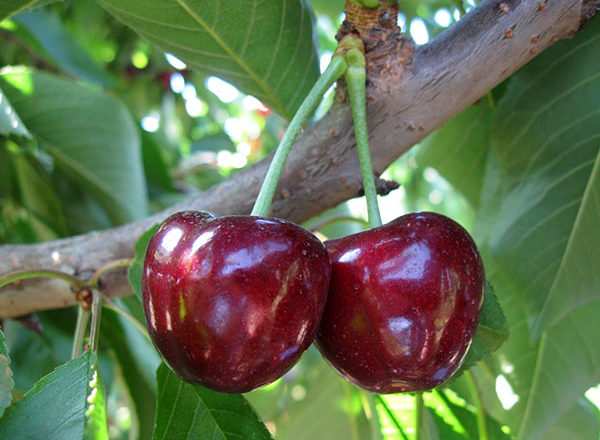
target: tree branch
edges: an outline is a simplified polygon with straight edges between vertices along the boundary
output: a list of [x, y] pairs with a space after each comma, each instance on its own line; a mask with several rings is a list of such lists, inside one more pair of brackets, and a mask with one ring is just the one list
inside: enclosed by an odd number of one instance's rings
[[[410, 40], [398, 34], [392, 34], [369, 54], [368, 121], [374, 168], [378, 174], [413, 145], [481, 97], [492, 88], [557, 40], [571, 37], [600, 6], [600, 0], [555, 0], [544, 2], [529, 0], [486, 0], [456, 24], [427, 45], [415, 48]], [[46, 243], [0, 247], [0, 274], [19, 269], [44, 268], [58, 269], [73, 274], [90, 274], [109, 261], [133, 256], [135, 241], [142, 232], [171, 213], [185, 209], [204, 209], [221, 215], [249, 213], [268, 165], [268, 159], [247, 169], [195, 198], [140, 221], [111, 229]], [[353, 134], [350, 109], [346, 102], [337, 102], [324, 118], [301, 134], [289, 156], [272, 209], [275, 216], [301, 222], [358, 194], [361, 189], [360, 173]], [[35, 279], [0, 289], [0, 317], [15, 317], [35, 311], [74, 304], [75, 298], [68, 285], [60, 280]], [[122, 296], [132, 293], [123, 270], [107, 275], [103, 280], [103, 294], [110, 296]]]

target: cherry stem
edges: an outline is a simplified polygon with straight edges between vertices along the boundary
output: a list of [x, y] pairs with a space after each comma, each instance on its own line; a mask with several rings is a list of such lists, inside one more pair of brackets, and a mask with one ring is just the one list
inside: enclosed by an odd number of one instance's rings
[[361, 48], [353, 47], [347, 51], [345, 55], [348, 66], [345, 76], [351, 103], [355, 131], [355, 135], [367, 206], [369, 225], [373, 227], [381, 226], [382, 222], [377, 201], [377, 194], [368, 141], [368, 133], [366, 117], [366, 77], [365, 58]]
[[489, 436], [487, 426], [485, 411], [481, 400], [481, 396], [474, 377], [471, 371], [467, 370], [465, 373], [465, 378], [472, 398], [475, 405], [476, 411], [476, 416], [478, 431], [478, 436], [480, 440], [489, 440]]
[[103, 296], [101, 292], [97, 289], [93, 288], [92, 291], [91, 320], [89, 341], [90, 349], [92, 353], [97, 353], [99, 340], [99, 333], [101, 313], [102, 298]]
[[316, 82], [294, 115], [274, 155], [251, 213], [254, 216], [268, 216], [277, 185], [289, 152], [302, 126], [317, 107], [326, 91], [343, 75], [347, 67], [345, 60], [342, 56], [334, 56], [326, 69]]
[[103, 305], [121, 315], [137, 328], [147, 339], [151, 342], [151, 340], [147, 330], [145, 326], [133, 316], [130, 312], [123, 308], [107, 297], [103, 297]]
[[112, 261], [102, 266], [94, 273], [90, 279], [86, 284], [91, 287], [99, 287], [99, 280], [100, 276], [106, 272], [117, 268], [121, 268], [130, 266], [133, 260], [130, 258], [121, 259]]
[[67, 282], [77, 290], [84, 286], [84, 282], [75, 276], [59, 271], [35, 269], [33, 270], [22, 270], [8, 273], [0, 278], [0, 287], [3, 287], [14, 282], [25, 279], [34, 278], [53, 278], [62, 280]]
[[415, 440], [422, 440], [423, 434], [423, 422], [424, 406], [423, 397], [421, 392], [416, 394], [415, 399]]
[[77, 321], [75, 329], [71, 359], [78, 357], [81, 353], [82, 347], [85, 334], [90, 315], [90, 311], [85, 309], [81, 306], [79, 306], [78, 309]]
[[364, 227], [365, 229], [369, 227], [369, 223], [363, 219], [346, 215], [333, 215], [318, 221], [309, 227], [309, 230], [314, 232], [332, 224], [343, 222], [354, 222]]
[[408, 436], [403, 429], [398, 419], [383, 397], [379, 395], [375, 395], [375, 399], [381, 404], [388, 417], [391, 421], [399, 433], [403, 440], [409, 440]]

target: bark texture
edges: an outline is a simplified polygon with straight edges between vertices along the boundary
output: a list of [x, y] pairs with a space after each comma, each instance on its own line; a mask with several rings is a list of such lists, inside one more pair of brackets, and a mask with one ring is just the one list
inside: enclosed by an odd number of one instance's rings
[[[488, 91], [542, 51], [560, 39], [571, 38], [598, 9], [600, 0], [486, 0], [455, 25], [426, 45], [417, 47], [408, 38], [389, 28], [367, 54], [369, 71], [368, 94], [368, 122], [374, 169], [378, 175], [392, 162], [420, 140], [480, 98]], [[268, 165], [268, 158], [197, 197], [140, 221], [115, 228], [51, 242], [30, 245], [0, 246], [0, 275], [14, 270], [40, 268], [55, 269], [85, 276], [109, 261], [133, 256], [135, 242], [141, 233], [173, 212], [185, 209], [203, 209], [219, 214], [249, 214]], [[301, 133], [291, 152], [280, 182], [272, 210], [274, 216], [301, 222], [360, 193], [361, 187], [360, 171], [355, 146], [350, 108], [343, 99], [339, 99], [324, 118]], [[34, 311], [67, 306], [76, 303], [68, 284], [57, 280], [35, 279], [0, 288], [0, 318], [20, 316]], [[132, 293], [122, 269], [103, 277], [103, 292], [110, 296], [123, 296]]]

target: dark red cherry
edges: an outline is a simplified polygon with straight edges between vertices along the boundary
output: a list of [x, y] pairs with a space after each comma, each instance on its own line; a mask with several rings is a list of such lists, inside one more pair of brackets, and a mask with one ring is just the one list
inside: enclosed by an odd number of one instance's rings
[[425, 212], [405, 215], [386, 225], [339, 239], [326, 242], [332, 265], [330, 292], [317, 336], [317, 345], [324, 356], [336, 370], [356, 385], [376, 393], [387, 393], [428, 390], [440, 384], [457, 370], [466, 354], [475, 331], [483, 301], [485, 278], [483, 265], [477, 249], [469, 234], [456, 222], [441, 215]]
[[217, 391], [239, 393], [248, 391], [276, 380], [294, 365], [313, 340], [325, 305], [330, 273], [329, 257], [324, 246], [314, 235], [294, 224], [283, 220], [246, 216], [213, 217], [209, 214], [196, 212], [181, 212], [168, 218], [153, 235], [148, 247], [144, 264], [142, 284], [144, 309], [151, 338], [165, 360], [175, 372], [185, 380]]

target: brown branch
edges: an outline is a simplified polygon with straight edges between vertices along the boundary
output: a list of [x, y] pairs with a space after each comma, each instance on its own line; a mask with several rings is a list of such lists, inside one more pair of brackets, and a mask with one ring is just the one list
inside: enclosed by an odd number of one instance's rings
[[[457, 23], [427, 45], [414, 49], [410, 41], [395, 34], [369, 54], [369, 125], [374, 167], [377, 174], [418, 141], [480, 98], [488, 91], [557, 40], [571, 37], [598, 7], [599, 0], [555, 0], [544, 2], [529, 0], [486, 0]], [[146, 219], [112, 229], [46, 243], [0, 247], [0, 274], [18, 269], [51, 268], [73, 273], [91, 273], [109, 261], [132, 256], [134, 243], [142, 232], [174, 211], [185, 209], [204, 209], [220, 214], [249, 213], [268, 164], [262, 161], [193, 199]], [[346, 103], [338, 102], [322, 120], [301, 134], [289, 157], [273, 207], [274, 215], [301, 222], [358, 194], [361, 187], [359, 167], [355, 151], [350, 111]], [[71, 305], [75, 299], [67, 284], [57, 280], [31, 280], [16, 286], [8, 286], [0, 290], [0, 317], [14, 317], [34, 311]], [[104, 278], [103, 291], [109, 297], [131, 294], [123, 269]]]

